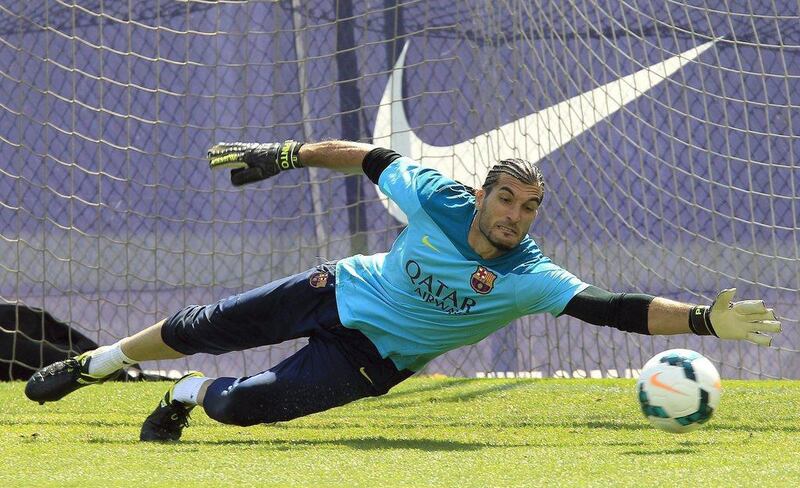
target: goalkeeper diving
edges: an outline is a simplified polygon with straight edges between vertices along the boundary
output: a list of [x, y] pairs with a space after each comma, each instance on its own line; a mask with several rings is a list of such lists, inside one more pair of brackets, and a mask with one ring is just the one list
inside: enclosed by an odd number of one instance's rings
[[128, 338], [38, 370], [25, 387], [29, 399], [42, 403], [56, 401], [79, 388], [104, 382], [128, 364], [178, 358], [198, 353], [223, 354], [305, 337], [309, 342], [296, 353], [267, 370], [251, 376], [211, 378], [192, 371], [174, 383], [140, 428], [141, 441], [179, 440], [193, 408], [200, 405], [212, 420], [240, 426], [285, 421], [342, 405], [366, 397], [382, 395], [446, 351], [477, 342], [520, 317], [532, 314], [567, 315], [598, 326], [608, 326], [640, 335], [698, 334], [768, 346], [782, 327], [774, 312], [760, 300], [734, 301], [735, 289], [722, 290], [711, 305], [683, 303], [642, 293], [618, 293], [592, 286], [550, 260], [528, 234], [546, 195], [544, 177], [538, 165], [522, 159], [500, 160], [490, 169], [481, 188], [474, 190], [389, 149], [348, 141], [305, 143], [287, 141], [280, 143], [218, 143], [207, 152], [211, 169], [229, 169], [233, 186], [253, 184], [287, 171], [314, 166], [349, 173], [363, 173], [408, 216], [408, 225], [385, 254], [357, 255], [330, 262], [208, 305], [191, 305]]

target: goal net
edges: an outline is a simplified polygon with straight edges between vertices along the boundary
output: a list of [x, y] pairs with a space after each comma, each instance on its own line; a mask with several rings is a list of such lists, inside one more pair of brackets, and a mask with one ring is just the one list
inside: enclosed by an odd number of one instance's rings
[[[694, 303], [710, 303], [720, 289], [736, 286], [738, 298], [763, 298], [783, 319], [784, 331], [770, 348], [688, 336], [652, 338], [586, 325], [567, 317], [533, 316], [517, 321], [478, 344], [453, 351], [429, 364], [424, 372], [469, 376], [631, 376], [654, 352], [684, 346], [708, 355], [726, 378], [800, 378], [798, 214], [800, 210], [800, 109], [800, 8], [795, 1], [716, 0], [538, 1], [204, 1], [2, 0], [0, 13], [0, 300], [42, 308], [103, 345], [132, 334], [191, 303], [206, 303], [353, 253], [386, 252], [405, 221], [366, 178], [318, 170], [295, 171], [243, 189], [232, 189], [225, 174], [209, 172], [204, 153], [213, 142], [349, 139], [389, 146], [470, 185], [479, 185], [488, 167], [500, 157], [518, 156], [541, 162], [548, 192], [531, 234], [548, 256], [586, 281], [613, 291], [639, 291]], [[242, 375], [265, 370], [303, 344], [292, 343], [215, 357], [202, 355], [145, 365], [164, 370], [202, 369], [209, 375]], [[1, 324], [0, 337], [16, 335], [14, 322]], [[0, 367], [18, 364], [13, 348]]]

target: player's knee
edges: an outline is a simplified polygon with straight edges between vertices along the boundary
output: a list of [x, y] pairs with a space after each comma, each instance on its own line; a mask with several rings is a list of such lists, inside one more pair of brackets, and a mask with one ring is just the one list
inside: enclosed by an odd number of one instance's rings
[[226, 394], [206, 399], [203, 406], [208, 416], [217, 421], [226, 424], [241, 426], [249, 426], [261, 423], [267, 421], [255, 415], [254, 406], [247, 402], [237, 393], [235, 387], [231, 391]]
[[242, 402], [237, 402], [234, 396], [219, 399], [203, 405], [208, 416], [217, 421], [226, 424], [240, 426], [249, 426], [264, 423], [264, 420], [254, 418], [253, 412], [249, 412], [247, 408], [240, 403]]
[[221, 423], [240, 426], [249, 426], [264, 423], [269, 423], [281, 420], [273, 415], [275, 409], [264, 403], [264, 399], [269, 396], [260, 392], [256, 392], [243, 381], [230, 379], [232, 380], [227, 386], [223, 384], [217, 386], [216, 391], [209, 391], [203, 402], [203, 408], [209, 417]]

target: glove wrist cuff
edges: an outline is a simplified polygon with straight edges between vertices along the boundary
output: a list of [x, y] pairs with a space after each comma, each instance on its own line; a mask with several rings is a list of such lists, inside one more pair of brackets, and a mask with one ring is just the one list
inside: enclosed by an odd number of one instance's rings
[[697, 335], [712, 335], [717, 336], [711, 324], [710, 315], [710, 307], [706, 306], [695, 306], [690, 309], [688, 321], [689, 327], [692, 332]]
[[300, 149], [304, 144], [293, 140], [287, 140], [281, 144], [278, 151], [277, 160], [278, 167], [281, 171], [291, 169], [303, 168], [303, 164], [299, 160], [298, 154]]

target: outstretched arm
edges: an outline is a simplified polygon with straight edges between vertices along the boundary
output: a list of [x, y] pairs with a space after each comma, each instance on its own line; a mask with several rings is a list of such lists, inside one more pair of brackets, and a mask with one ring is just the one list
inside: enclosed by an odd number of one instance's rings
[[690, 304], [679, 302], [664, 298], [656, 297], [651, 303], [648, 310], [647, 319], [648, 332], [652, 335], [669, 335], [690, 333], [688, 317], [692, 307]]
[[781, 329], [773, 310], [766, 307], [761, 299], [732, 302], [736, 289], [722, 290], [711, 306], [694, 305], [642, 294], [616, 294], [591, 286], [574, 296], [562, 313], [578, 318], [591, 324], [609, 326], [622, 330], [644, 334], [661, 335], [692, 333], [699, 335], [713, 335], [724, 339], [747, 340], [755, 344], [769, 346], [773, 338], [766, 333], [779, 333]]
[[362, 164], [365, 156], [376, 147], [370, 144], [335, 140], [304, 144], [293, 140], [288, 140], [281, 143], [219, 143], [211, 147], [207, 153], [211, 169], [230, 169], [232, 185], [238, 186], [266, 179], [276, 175], [282, 171], [311, 166], [325, 168], [351, 174], [363, 173]]
[[299, 153], [299, 160], [305, 166], [319, 167], [338, 171], [349, 174], [363, 174], [362, 164], [365, 157], [368, 153], [378, 147], [370, 144], [336, 140], [304, 144]]

